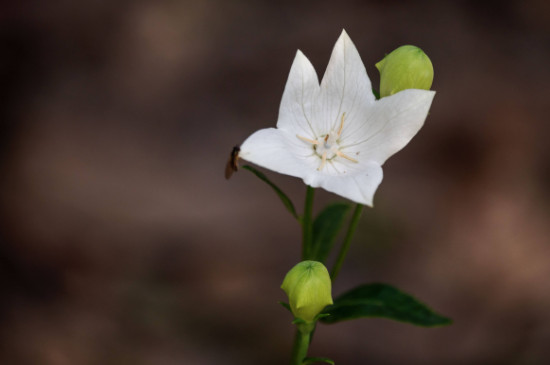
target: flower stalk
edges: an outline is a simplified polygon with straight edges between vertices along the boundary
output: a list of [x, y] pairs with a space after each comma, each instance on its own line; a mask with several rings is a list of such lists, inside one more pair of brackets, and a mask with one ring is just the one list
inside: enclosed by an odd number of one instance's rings
[[333, 282], [338, 274], [340, 270], [348, 251], [353, 237], [362, 213], [364, 206], [363, 204], [357, 204], [355, 209], [347, 232], [343, 243], [339, 253], [335, 264], [331, 272], [331, 278]]
[[302, 260], [307, 260], [310, 254], [313, 236], [313, 223], [312, 214], [315, 189], [308, 185], [306, 192], [306, 197], [304, 207], [304, 214], [302, 218], [303, 241], [302, 244]]
[[301, 332], [300, 330], [296, 330], [295, 338], [293, 347], [292, 352], [291, 365], [302, 365], [303, 361], [307, 356], [307, 354], [310, 342], [311, 332], [305, 333]]

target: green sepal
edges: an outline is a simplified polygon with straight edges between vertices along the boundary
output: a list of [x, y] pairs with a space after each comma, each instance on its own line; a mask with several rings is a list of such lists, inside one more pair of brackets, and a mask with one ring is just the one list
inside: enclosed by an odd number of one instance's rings
[[285, 308], [289, 311], [291, 312], [291, 308], [289, 304], [285, 302], [280, 301], [276, 302]]
[[327, 206], [316, 218], [313, 224], [313, 242], [309, 252], [309, 259], [324, 263], [328, 257], [336, 239], [341, 229], [351, 207], [348, 203], [336, 203]]
[[429, 327], [443, 326], [451, 324], [452, 320], [435, 312], [412, 296], [397, 289], [389, 285], [380, 283], [373, 283], [359, 286], [345, 293], [334, 300], [334, 304], [326, 307], [323, 312], [331, 315], [328, 317], [319, 318], [321, 322], [328, 324], [354, 319], [366, 317], [381, 317], [403, 322], [407, 322], [418, 326]]
[[311, 322], [308, 322], [300, 318], [295, 318], [291, 323], [297, 326], [298, 331], [302, 333], [303, 334], [310, 334], [314, 331], [316, 326], [316, 322], [315, 321]]
[[321, 318], [327, 317], [331, 315], [328, 313], [321, 313], [317, 315], [314, 320], [316, 321], [320, 319]]
[[376, 89], [372, 88], [372, 91], [377, 101], [378, 100], [380, 99], [380, 94]]
[[324, 357], [308, 357], [303, 360], [302, 365], [306, 365], [316, 363], [327, 363], [333, 365], [335, 365], [335, 362], [332, 360], [328, 358]]
[[261, 180], [268, 184], [275, 192], [279, 197], [286, 208], [292, 215], [292, 216], [298, 220], [300, 220], [298, 215], [292, 202], [284, 192], [270, 180], [264, 174], [253, 167], [249, 165], [245, 165], [241, 167], [251, 172], [255, 175]]
[[304, 325], [308, 323], [304, 320], [300, 318], [296, 318], [290, 323], [297, 325]]

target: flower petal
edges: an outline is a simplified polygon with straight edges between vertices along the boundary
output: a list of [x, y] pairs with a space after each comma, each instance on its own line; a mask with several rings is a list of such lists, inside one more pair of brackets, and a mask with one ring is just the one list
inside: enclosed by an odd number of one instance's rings
[[365, 105], [371, 105], [375, 100], [372, 91], [371, 84], [362, 61], [355, 46], [344, 30], [336, 43], [332, 52], [330, 60], [321, 83], [321, 88], [317, 103], [315, 121], [321, 125], [321, 130], [327, 133], [331, 130], [338, 130], [343, 113], [346, 113], [346, 123], [352, 123], [356, 120], [364, 120], [361, 114]]
[[430, 91], [414, 89], [408, 89], [379, 100], [365, 112], [365, 121], [362, 126], [355, 125], [353, 129], [344, 129], [342, 136], [342, 150], [346, 153], [357, 155], [359, 159], [363, 156], [382, 165], [388, 158], [406, 146], [423, 125], [436, 91]]
[[314, 156], [314, 152], [312, 148], [288, 132], [279, 129], [271, 128], [259, 130], [247, 138], [240, 147], [239, 157], [255, 164], [283, 174], [303, 178], [306, 172], [317, 168], [318, 157]]
[[315, 104], [315, 100], [319, 91], [319, 83], [317, 75], [311, 63], [301, 51], [298, 51], [293, 62], [281, 101], [277, 126], [278, 129], [284, 130], [295, 135], [297, 134], [310, 139], [315, 139], [319, 136], [319, 132], [313, 124], [313, 115], [312, 110]]
[[367, 162], [360, 165], [354, 173], [335, 175], [320, 173], [316, 171], [308, 174], [304, 179], [305, 183], [313, 187], [321, 187], [330, 192], [334, 193], [358, 203], [367, 205], [372, 207], [374, 194], [382, 180], [383, 174], [381, 166], [375, 162]]

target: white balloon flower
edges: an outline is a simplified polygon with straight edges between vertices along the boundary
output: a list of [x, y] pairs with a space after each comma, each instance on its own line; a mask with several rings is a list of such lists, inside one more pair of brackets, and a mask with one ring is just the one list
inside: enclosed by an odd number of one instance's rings
[[283, 94], [276, 128], [261, 129], [247, 138], [240, 148], [239, 158], [280, 173], [301, 178], [309, 186], [320, 187], [358, 203], [372, 206], [374, 194], [383, 177], [381, 165], [391, 156], [403, 148], [421, 128], [426, 118], [435, 93], [427, 90], [408, 89], [378, 100], [374, 97], [369, 79], [358, 52], [348, 34], [344, 30], [335, 45], [325, 74], [320, 85], [313, 66], [301, 51], [297, 51]]

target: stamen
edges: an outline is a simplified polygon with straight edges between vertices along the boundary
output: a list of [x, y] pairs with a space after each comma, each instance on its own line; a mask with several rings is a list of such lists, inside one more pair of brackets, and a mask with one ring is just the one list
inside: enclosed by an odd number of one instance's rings
[[318, 141], [314, 140], [304, 137], [303, 137], [299, 135], [297, 135], [298, 138], [305, 142], [306, 142], [310, 143], [314, 145], [318, 145], [319, 143]]
[[[339, 139], [343, 131], [346, 116], [346, 112], [342, 112], [340, 124], [337, 131], [331, 130], [327, 133], [320, 136], [315, 139], [312, 139], [298, 135], [296, 135], [299, 139], [314, 146], [313, 150], [314, 150], [316, 156], [321, 158], [321, 162], [317, 170], [322, 171], [326, 165], [327, 161], [332, 162], [335, 157], [340, 157], [352, 162], [358, 163], [358, 161], [340, 151], [340, 141]], [[338, 171], [334, 165], [334, 167], [337, 173]]]
[[339, 138], [342, 132], [345, 118], [346, 112], [343, 112], [341, 119], [341, 122], [338, 133], [337, 134]]
[[318, 171], [321, 171], [326, 163], [327, 152], [324, 152], [322, 155], [322, 160], [321, 164], [318, 169]]
[[353, 162], [358, 163], [358, 161], [349, 156], [345, 154], [340, 151], [337, 151], [335, 152], [337, 156], [341, 157]]

